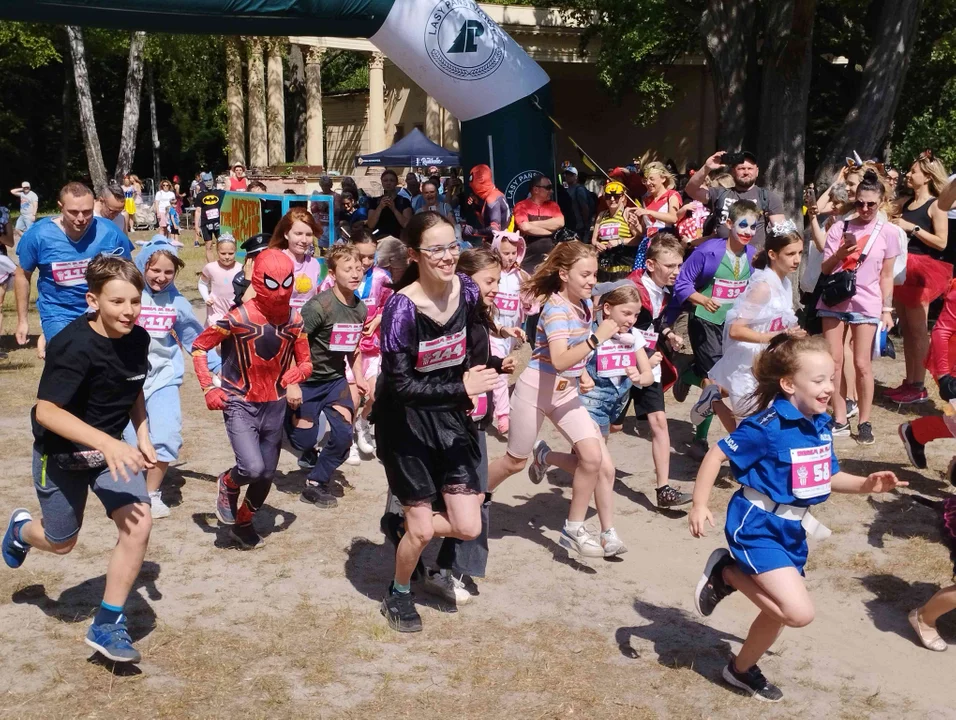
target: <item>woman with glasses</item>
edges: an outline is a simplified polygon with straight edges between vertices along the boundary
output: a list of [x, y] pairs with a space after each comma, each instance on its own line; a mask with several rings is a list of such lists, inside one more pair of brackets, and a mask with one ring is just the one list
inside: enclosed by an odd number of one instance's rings
[[550, 176], [538, 175], [532, 181], [529, 197], [517, 203], [514, 208], [514, 225], [526, 240], [526, 254], [521, 267], [525, 272], [532, 274], [554, 247], [554, 233], [565, 226], [565, 219], [558, 203], [552, 200], [553, 184]]
[[390, 491], [403, 507], [404, 519], [396, 514], [389, 515], [384, 530], [396, 547], [395, 574], [380, 608], [392, 628], [400, 632], [419, 632], [422, 628], [421, 620], [409, 587], [423, 550], [434, 536], [472, 540], [481, 530], [481, 505], [484, 498], [479, 477], [480, 453], [478, 431], [469, 418], [474, 399], [495, 388], [498, 372], [483, 366], [467, 367], [469, 328], [483, 323], [481, 291], [467, 275], [455, 273], [460, 250], [453, 226], [439, 213], [425, 212], [412, 217], [403, 230], [410, 263], [385, 306], [381, 324], [381, 366], [372, 418], [376, 431], [377, 454], [384, 466]]
[[937, 198], [948, 182], [943, 164], [925, 152], [914, 163], [905, 177], [905, 185], [914, 192], [913, 198], [901, 207], [901, 216], [892, 221], [907, 235], [906, 279], [895, 291], [895, 305], [902, 334], [906, 369], [906, 378], [902, 385], [885, 393], [886, 397], [897, 403], [920, 403], [929, 399], [924, 383], [926, 371], [925, 362], [929, 347], [927, 316], [929, 304], [946, 292], [953, 277], [953, 266], [943, 260], [948, 240], [948, 214], [938, 206]]
[[171, 181], [163, 179], [160, 185], [160, 190], [156, 192], [154, 199], [153, 208], [156, 214], [159, 230], [163, 236], [168, 238], [170, 235], [170, 219], [169, 212], [170, 208], [176, 201], [176, 196], [173, 191]]
[[606, 184], [603, 195], [608, 208], [599, 213], [592, 232], [591, 243], [599, 251], [597, 282], [610, 282], [626, 278], [633, 270], [637, 249], [643, 233], [643, 226], [636, 207], [626, 207], [625, 189], [622, 183], [612, 180]]
[[[900, 251], [898, 231], [879, 210], [888, 193], [875, 170], [866, 170], [856, 191], [855, 216], [835, 223], [828, 232], [821, 272], [825, 276], [848, 270], [856, 270], [856, 289], [852, 297], [829, 306], [821, 296], [816, 312], [822, 318], [824, 335], [837, 368], [843, 365], [845, 330], [850, 328], [859, 406], [858, 443], [867, 445], [875, 443], [869, 418], [874, 394], [874, 378], [872, 368], [872, 348], [875, 334], [881, 322], [887, 329], [892, 327], [894, 260]], [[834, 420], [832, 435], [836, 437], [850, 435], [842, 374], [838, 374], [832, 399]]]

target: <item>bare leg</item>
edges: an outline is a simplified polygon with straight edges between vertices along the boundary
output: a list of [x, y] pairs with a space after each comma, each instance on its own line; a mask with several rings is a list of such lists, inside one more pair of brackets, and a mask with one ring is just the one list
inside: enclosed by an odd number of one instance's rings
[[915, 307], [898, 306], [899, 315], [904, 342], [903, 348], [905, 357], [907, 383], [923, 385], [926, 372], [924, 365], [929, 345], [927, 321], [928, 311], [928, 304], [921, 304]]
[[844, 350], [842, 367], [844, 382], [843, 386], [844, 392], [844, 397], [858, 402], [856, 375], [853, 363], [853, 349], [852, 335], [849, 325], [846, 325], [844, 336]]
[[[835, 318], [823, 317], [823, 334], [829, 346], [830, 353], [834, 361], [835, 367], [839, 368], [844, 365], [844, 334], [845, 324]], [[834, 422], [841, 425], [847, 422], [846, 414], [845, 391], [843, 384], [844, 379], [842, 373], [836, 373], [832, 400], [834, 412]]]
[[150, 492], [158, 491], [160, 487], [168, 468], [169, 462], [158, 461], [153, 468], [147, 470], [146, 478], [147, 490]]
[[495, 460], [489, 463], [488, 473], [489, 479], [489, 492], [493, 492], [503, 481], [524, 469], [527, 463], [527, 458], [520, 459], [507, 454], [502, 457]]
[[920, 610], [919, 618], [922, 622], [930, 627], [934, 628], [939, 617], [947, 613], [956, 609], [956, 585], [951, 585], [938, 591]]
[[405, 585], [409, 584], [413, 572], [422, 552], [433, 537], [453, 537], [463, 540], [471, 540], [479, 535], [481, 528], [480, 508], [484, 497], [479, 494], [458, 495], [444, 494], [443, 498], [448, 509], [446, 513], [433, 513], [430, 506], [403, 506], [407, 530], [396, 551], [395, 580], [397, 584]]
[[583, 522], [586, 518], [587, 511], [597, 483], [603, 457], [604, 444], [602, 439], [588, 438], [575, 444], [574, 448], [578, 461], [572, 483], [572, 496], [568, 518], [572, 522]]
[[872, 324], [858, 324], [851, 326], [854, 345], [854, 365], [857, 377], [857, 385], [859, 404], [859, 422], [868, 422], [872, 405], [874, 393], [874, 379], [872, 367], [872, 346], [877, 326]]
[[614, 528], [614, 496], [613, 487], [615, 480], [615, 466], [605, 443], [602, 441], [602, 460], [594, 493], [594, 498], [601, 526], [602, 532]]
[[122, 608], [139, 573], [146, 553], [152, 522], [149, 504], [137, 503], [120, 508], [113, 512], [113, 519], [119, 532], [118, 540], [111, 556], [106, 576], [106, 586], [103, 598], [104, 603]]
[[733, 433], [736, 429], [737, 425], [735, 416], [733, 412], [722, 399], [717, 399], [712, 405], [713, 410], [728, 433]]
[[545, 456], [547, 464], [558, 468], [573, 476], [577, 469], [578, 464], [578, 460], [576, 455], [572, 453], [568, 453], [550, 451]]
[[669, 473], [670, 445], [666, 414], [662, 412], [648, 413], [648, 422], [652, 435], [652, 455], [655, 466], [658, 488], [665, 486], [669, 483]]

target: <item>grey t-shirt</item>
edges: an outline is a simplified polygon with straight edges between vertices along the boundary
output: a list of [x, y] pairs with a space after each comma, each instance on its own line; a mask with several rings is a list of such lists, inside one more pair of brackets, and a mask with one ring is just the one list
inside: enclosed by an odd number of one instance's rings
[[[716, 230], [717, 236], [725, 238], [729, 236], [729, 229], [725, 223], [729, 214], [730, 207], [739, 200], [748, 200], [755, 203], [762, 212], [757, 225], [755, 236], [751, 243], [758, 251], [764, 247], [766, 231], [764, 214], [769, 215], [784, 215], [784, 209], [781, 197], [772, 191], [753, 186], [746, 191], [741, 193], [733, 189], [717, 188], [709, 188], [708, 206], [718, 215], [718, 222]], [[762, 195], [766, 197], [766, 208], [761, 200]], [[719, 200], [721, 207], [716, 207]]]
[[345, 363], [351, 360], [361, 338], [361, 332], [367, 316], [367, 307], [356, 296], [354, 305], [347, 305], [341, 302], [331, 288], [314, 296], [302, 307], [303, 328], [308, 337], [313, 371], [306, 383], [311, 384], [326, 383], [345, 376]]

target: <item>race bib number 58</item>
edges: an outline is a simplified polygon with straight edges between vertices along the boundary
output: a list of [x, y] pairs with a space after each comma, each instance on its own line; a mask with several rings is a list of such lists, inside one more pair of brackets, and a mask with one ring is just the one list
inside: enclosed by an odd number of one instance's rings
[[792, 493], [796, 498], [807, 499], [830, 493], [831, 446], [827, 444], [820, 446], [809, 448], [795, 448], [790, 450], [791, 460], [791, 475]]

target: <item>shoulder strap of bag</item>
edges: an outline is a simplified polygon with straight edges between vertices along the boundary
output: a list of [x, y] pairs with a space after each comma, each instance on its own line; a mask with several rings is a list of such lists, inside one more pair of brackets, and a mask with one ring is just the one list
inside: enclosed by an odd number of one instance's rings
[[[856, 267], [859, 267], [869, 254], [873, 244], [880, 233], [886, 221], [884, 219], [880, 219], [875, 226], [869, 237], [859, 261]], [[846, 226], [848, 226], [848, 221]]]

